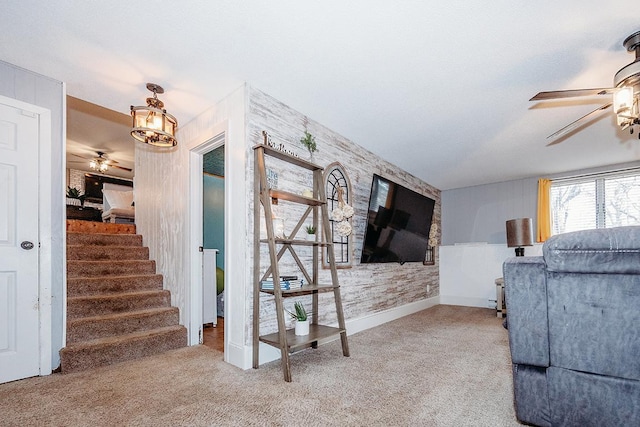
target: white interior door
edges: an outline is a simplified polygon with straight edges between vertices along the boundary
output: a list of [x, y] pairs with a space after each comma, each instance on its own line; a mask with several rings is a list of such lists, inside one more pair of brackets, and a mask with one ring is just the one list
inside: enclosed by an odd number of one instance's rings
[[0, 383], [38, 375], [40, 370], [39, 357], [39, 247], [38, 224], [39, 119], [36, 113], [0, 103]]

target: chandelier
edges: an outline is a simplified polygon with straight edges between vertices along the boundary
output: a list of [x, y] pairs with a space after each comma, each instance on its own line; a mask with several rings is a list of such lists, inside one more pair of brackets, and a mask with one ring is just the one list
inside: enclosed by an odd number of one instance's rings
[[178, 124], [176, 118], [165, 111], [163, 102], [157, 98], [157, 94], [164, 94], [164, 89], [159, 85], [152, 83], [146, 83], [147, 89], [153, 92], [153, 98], [146, 98], [147, 106], [131, 106], [131, 115], [133, 119], [133, 127], [130, 134], [138, 141], [160, 147], [172, 147], [177, 145], [175, 134]]
[[89, 164], [90, 168], [99, 172], [103, 173], [107, 171], [109, 167], [109, 163], [108, 159], [104, 158], [102, 152], [98, 152], [98, 157], [91, 160]]

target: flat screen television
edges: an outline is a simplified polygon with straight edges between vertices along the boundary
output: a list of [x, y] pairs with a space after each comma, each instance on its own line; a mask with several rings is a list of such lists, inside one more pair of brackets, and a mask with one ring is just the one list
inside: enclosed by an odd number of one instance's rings
[[374, 173], [371, 189], [368, 210], [368, 214], [361, 259], [361, 263], [376, 263], [397, 262], [401, 264], [408, 262], [424, 262], [428, 243], [428, 237], [432, 222], [435, 200], [411, 190], [378, 175]]
[[103, 203], [103, 195], [102, 191], [104, 183], [107, 183], [120, 185], [133, 187], [133, 183], [132, 181], [92, 174], [87, 173], [85, 176], [85, 190], [86, 200], [90, 202], [99, 203]]

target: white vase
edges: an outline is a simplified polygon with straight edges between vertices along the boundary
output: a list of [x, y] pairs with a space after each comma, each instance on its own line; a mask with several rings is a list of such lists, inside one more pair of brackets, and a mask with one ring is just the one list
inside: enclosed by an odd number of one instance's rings
[[304, 336], [309, 334], [309, 321], [308, 319], [304, 321], [297, 320], [295, 323], [295, 335], [300, 336]]
[[316, 239], [316, 235], [314, 234], [307, 234], [307, 239], [305, 240], [310, 241], [315, 241]]

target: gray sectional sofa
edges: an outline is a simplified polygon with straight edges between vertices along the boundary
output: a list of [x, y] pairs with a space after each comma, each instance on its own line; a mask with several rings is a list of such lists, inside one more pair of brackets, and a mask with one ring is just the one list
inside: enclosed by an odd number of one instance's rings
[[508, 331], [513, 370], [514, 402], [518, 421], [541, 426], [640, 426], [640, 227], [621, 227], [576, 232], [553, 236], [543, 245], [543, 257], [518, 257], [507, 260], [503, 265], [508, 318]]

